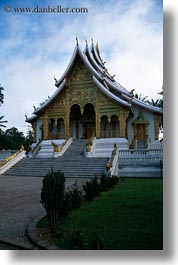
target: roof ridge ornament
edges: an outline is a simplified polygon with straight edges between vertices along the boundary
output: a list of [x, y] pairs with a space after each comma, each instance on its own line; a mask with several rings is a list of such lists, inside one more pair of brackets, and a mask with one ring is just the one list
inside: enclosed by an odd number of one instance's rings
[[86, 41], [86, 47], [88, 47], [88, 42], [86, 38], [85, 43]]
[[78, 47], [79, 43], [78, 38], [76, 34], [76, 44]]

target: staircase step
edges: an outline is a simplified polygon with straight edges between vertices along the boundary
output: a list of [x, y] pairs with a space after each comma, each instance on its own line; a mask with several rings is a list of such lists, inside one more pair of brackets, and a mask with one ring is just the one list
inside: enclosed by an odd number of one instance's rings
[[24, 158], [4, 173], [4, 175], [27, 176], [40, 176], [38, 177], [45, 176], [53, 167], [53, 170], [59, 170], [63, 171], [66, 177], [78, 177], [83, 178], [92, 177], [96, 174], [99, 177], [105, 171], [105, 167], [108, 160], [108, 158], [88, 158], [84, 157], [84, 149], [88, 141], [89, 140], [83, 139], [81, 140], [77, 140], [73, 141], [62, 157], [54, 158], [51, 157], [47, 158]]

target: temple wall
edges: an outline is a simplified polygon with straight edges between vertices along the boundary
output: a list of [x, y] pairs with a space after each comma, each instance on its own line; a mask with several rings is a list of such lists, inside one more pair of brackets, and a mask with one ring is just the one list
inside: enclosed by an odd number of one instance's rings
[[38, 140], [41, 139], [42, 139], [41, 131], [40, 127], [41, 127], [43, 123], [42, 119], [39, 118], [37, 121], [36, 126], [37, 126], [36, 131], [36, 142], [40, 141]]

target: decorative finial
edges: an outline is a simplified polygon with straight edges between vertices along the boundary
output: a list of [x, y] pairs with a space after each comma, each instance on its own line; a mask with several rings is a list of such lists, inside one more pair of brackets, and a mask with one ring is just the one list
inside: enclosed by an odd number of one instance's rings
[[57, 82], [57, 79], [54, 77], [55, 82]]
[[78, 47], [79, 44], [78, 37], [76, 35], [76, 44]]
[[34, 110], [36, 110], [36, 107], [33, 105]]
[[130, 95], [134, 95], [134, 90], [136, 89], [132, 89], [129, 93]]
[[93, 46], [93, 36], [91, 39], [92, 44]]
[[112, 77], [114, 80], [114, 78], [116, 75], [115, 73]]
[[25, 116], [26, 120], [28, 118], [26, 114]]
[[88, 46], [88, 42], [86, 38], [85, 43], [86, 41], [86, 46]]

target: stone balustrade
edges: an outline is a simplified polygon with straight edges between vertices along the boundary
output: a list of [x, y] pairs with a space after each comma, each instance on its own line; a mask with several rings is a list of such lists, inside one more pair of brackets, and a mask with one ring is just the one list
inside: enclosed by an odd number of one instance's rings
[[163, 150], [161, 149], [130, 149], [126, 150], [119, 150], [118, 153], [119, 151], [119, 156], [137, 156], [135, 155], [141, 156], [146, 155], [144, 156], [151, 155], [157, 155], [155, 156], [159, 155], [162, 156], [163, 154]]
[[150, 165], [149, 164], [161, 163], [159, 162], [163, 160], [163, 150], [153, 149], [144, 149], [140, 150], [119, 150], [118, 152], [118, 156], [119, 166], [121, 166], [127, 164], [138, 164], [138, 166], [141, 165], [146, 164]]

